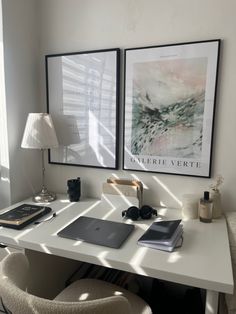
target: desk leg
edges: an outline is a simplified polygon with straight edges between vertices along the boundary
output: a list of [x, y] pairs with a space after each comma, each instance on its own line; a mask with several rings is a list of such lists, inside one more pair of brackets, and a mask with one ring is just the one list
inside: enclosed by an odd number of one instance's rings
[[218, 312], [218, 305], [219, 293], [215, 291], [207, 290], [206, 293], [206, 301], [205, 314], [217, 314]]

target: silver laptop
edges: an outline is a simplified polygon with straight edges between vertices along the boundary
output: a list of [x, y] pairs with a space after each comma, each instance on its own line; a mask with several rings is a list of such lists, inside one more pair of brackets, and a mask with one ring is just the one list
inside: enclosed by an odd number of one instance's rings
[[75, 240], [79, 240], [94, 244], [105, 246], [113, 248], [119, 248], [122, 244], [127, 238], [134, 229], [134, 225], [133, 225], [105, 220], [93, 218], [91, 217], [81, 216], [69, 225], [57, 233], [58, 236]]

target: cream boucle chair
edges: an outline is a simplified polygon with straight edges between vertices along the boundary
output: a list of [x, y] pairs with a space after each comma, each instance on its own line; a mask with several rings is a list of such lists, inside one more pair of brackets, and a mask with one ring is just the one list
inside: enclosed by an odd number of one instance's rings
[[130, 292], [115, 285], [95, 279], [82, 279], [75, 282], [66, 288], [53, 300], [49, 300], [32, 295], [27, 292], [27, 279], [30, 275], [29, 270], [29, 263], [27, 257], [21, 253], [13, 253], [4, 258], [1, 263], [0, 280], [0, 293], [1, 301], [6, 310], [5, 313], [14, 314], [91, 314], [152, 314], [151, 309], [142, 299]]

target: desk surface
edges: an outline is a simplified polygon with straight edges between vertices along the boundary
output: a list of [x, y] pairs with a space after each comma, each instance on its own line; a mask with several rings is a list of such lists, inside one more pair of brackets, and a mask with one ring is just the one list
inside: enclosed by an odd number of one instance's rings
[[[0, 242], [10, 245], [42, 252], [55, 255], [92, 263], [169, 281], [215, 291], [229, 293], [233, 293], [233, 279], [230, 252], [227, 231], [226, 222], [224, 218], [218, 219], [208, 225], [195, 220], [183, 221], [184, 229], [184, 239], [183, 246], [172, 253], [151, 249], [137, 245], [137, 240], [144, 232], [154, 220], [167, 219], [176, 219], [181, 217], [181, 210], [171, 209], [158, 209], [158, 219], [135, 222], [135, 229], [134, 231], [120, 249], [113, 249], [63, 238], [57, 237], [57, 232], [69, 224], [81, 215], [121, 222], [121, 210], [126, 209], [110, 202], [91, 199], [81, 201], [77, 203], [70, 203], [65, 195], [60, 195], [58, 199], [49, 205], [57, 215], [53, 220], [36, 225], [31, 225], [20, 231], [12, 229], [0, 227]], [[20, 203], [32, 203], [30, 199]], [[125, 220], [126, 223], [134, 223], [129, 220]], [[16, 204], [8, 208], [14, 208]]]

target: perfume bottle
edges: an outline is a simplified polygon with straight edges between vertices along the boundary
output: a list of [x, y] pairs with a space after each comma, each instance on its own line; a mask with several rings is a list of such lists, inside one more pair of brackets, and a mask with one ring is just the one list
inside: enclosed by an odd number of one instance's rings
[[211, 199], [209, 197], [209, 192], [207, 191], [204, 192], [204, 197], [200, 199], [199, 206], [199, 218], [201, 222], [208, 223], [212, 222], [212, 211], [213, 203]]

